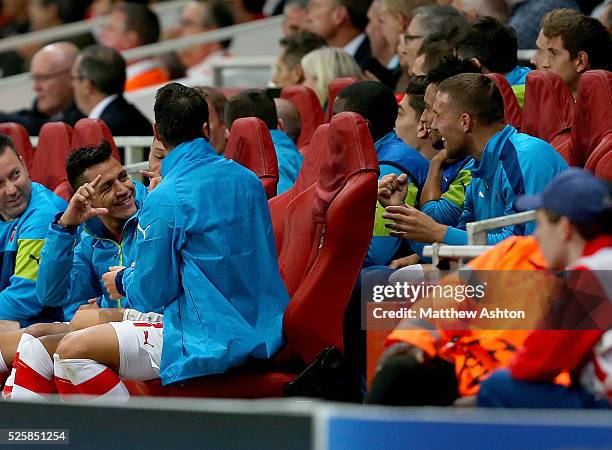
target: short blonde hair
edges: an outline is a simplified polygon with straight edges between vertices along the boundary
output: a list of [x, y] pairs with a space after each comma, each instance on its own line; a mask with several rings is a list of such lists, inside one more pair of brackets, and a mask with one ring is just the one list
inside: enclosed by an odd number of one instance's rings
[[362, 80], [363, 74], [361, 69], [353, 57], [342, 49], [338, 48], [325, 47], [313, 51], [304, 56], [301, 61], [301, 66], [305, 72], [317, 78], [316, 93], [322, 105], [324, 105], [328, 98], [328, 84], [336, 78], [345, 77], [356, 77]]

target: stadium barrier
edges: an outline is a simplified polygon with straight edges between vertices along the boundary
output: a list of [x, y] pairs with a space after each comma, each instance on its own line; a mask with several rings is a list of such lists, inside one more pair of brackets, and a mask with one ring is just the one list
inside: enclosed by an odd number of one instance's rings
[[461, 267], [466, 260], [473, 259], [492, 247], [487, 244], [487, 232], [492, 229], [500, 228], [508, 226], [531, 222], [536, 218], [536, 211], [528, 211], [523, 212], [474, 222], [466, 224], [466, 229], [468, 236], [468, 245], [464, 246], [448, 245], [439, 243], [435, 243], [424, 247], [423, 252], [423, 256], [432, 258], [432, 264], [437, 267], [441, 259], [445, 259], [458, 260]]
[[[612, 441], [612, 424], [609, 411], [584, 411], [489, 410], [472, 408], [393, 408], [314, 401], [308, 399], [240, 400], [132, 398], [128, 404], [89, 404], [82, 397], [62, 404], [55, 398], [48, 403], [36, 402], [0, 401], [0, 440], [6, 439], [9, 430], [64, 430], [66, 440], [54, 442], [52, 448], [62, 448], [62, 443], [69, 448], [87, 449], [202, 448], [220, 450], [349, 450], [372, 449], [380, 450], [419, 449], [490, 450], [572, 448], [590, 449], [609, 448]], [[48, 448], [44, 444], [33, 448]]]

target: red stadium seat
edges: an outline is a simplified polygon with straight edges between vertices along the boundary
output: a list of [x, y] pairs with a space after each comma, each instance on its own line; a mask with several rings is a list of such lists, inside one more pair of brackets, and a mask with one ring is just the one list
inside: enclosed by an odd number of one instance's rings
[[496, 73], [490, 73], [485, 75], [493, 80], [500, 91], [503, 98], [506, 122], [521, 131], [522, 119], [522, 113], [516, 96], [510, 85], [504, 76]]
[[60, 183], [66, 179], [65, 163], [68, 155], [70, 153], [73, 131], [71, 126], [62, 122], [52, 122], [44, 124], [40, 131], [39, 139], [30, 174], [31, 179], [45, 186], [52, 191], [56, 189]]
[[34, 157], [34, 151], [30, 141], [29, 135], [26, 129], [20, 124], [12, 122], [0, 123], [0, 133], [7, 135], [12, 139], [18, 152], [23, 159], [28, 169], [32, 168], [32, 164]]
[[278, 254], [282, 246], [282, 239], [284, 232], [284, 219], [287, 206], [297, 195], [318, 181], [321, 161], [325, 154], [329, 153], [327, 132], [330, 124], [322, 124], [317, 129], [313, 135], [310, 144], [304, 148], [304, 159], [299, 174], [293, 187], [289, 190], [274, 198], [269, 201], [270, 210], [275, 237], [277, 252]]
[[610, 150], [600, 159], [595, 170], [595, 175], [599, 177], [608, 181], [612, 182], [612, 150]]
[[328, 100], [327, 107], [325, 115], [325, 122], [328, 123], [333, 115], [333, 107], [335, 99], [340, 92], [345, 88], [350, 85], [360, 80], [354, 77], [341, 77], [343, 78], [338, 78], [330, 82], [328, 86]]
[[324, 113], [315, 92], [311, 89], [305, 86], [299, 85], [284, 87], [281, 92], [281, 98], [291, 101], [296, 105], [301, 117], [301, 131], [297, 143], [297, 147], [301, 150], [309, 143], [317, 127], [324, 122]]
[[72, 189], [72, 188], [67, 180], [63, 180], [54, 190], [53, 192], [60, 197], [67, 201], [70, 201], [74, 193]]
[[571, 150], [571, 133], [574, 116], [575, 104], [573, 96], [569, 88], [562, 78], [552, 72], [546, 71], [532, 71], [527, 75], [522, 127], [523, 132], [544, 140], [552, 145], [568, 163]]
[[289, 349], [293, 350], [303, 362], [310, 362], [324, 347], [333, 346], [343, 350], [342, 326], [345, 309], [367, 251], [373, 225], [378, 172], [378, 162], [369, 130], [363, 118], [356, 113], [342, 113], [335, 116], [330, 123], [328, 133], [329, 151], [322, 157], [319, 181], [294, 198], [288, 207], [285, 222], [283, 244], [279, 259], [279, 268], [292, 299], [284, 315], [284, 329]]
[[276, 195], [279, 176], [277, 158], [275, 148], [269, 131], [263, 120], [253, 117], [239, 118], [233, 123], [230, 135], [226, 146], [225, 157], [231, 159], [247, 168], [256, 174], [263, 183], [268, 200]]
[[595, 172], [598, 165], [601, 159], [609, 153], [612, 149], [612, 131], [604, 136], [601, 141], [597, 147], [593, 150], [588, 159], [585, 165], [585, 169], [590, 171]]
[[94, 145], [98, 145], [104, 140], [108, 141], [112, 150], [112, 156], [116, 158], [119, 162], [122, 162], [120, 155], [109, 128], [104, 121], [98, 119], [82, 118], [75, 125], [71, 149], [74, 150], [81, 147]]
[[572, 143], [572, 151], [569, 156], [571, 165], [583, 167], [595, 149], [600, 143], [605, 135], [612, 130], [612, 73], [604, 70], [593, 70], [586, 72], [581, 76], [576, 101], [576, 113], [571, 135]]
[[[329, 149], [321, 163], [320, 177], [316, 183], [295, 197], [289, 206], [285, 220], [285, 239], [279, 262], [280, 270], [292, 298], [284, 316], [284, 331], [288, 345], [279, 356], [294, 355], [304, 364], [309, 363], [324, 347], [333, 346], [343, 349], [343, 321], [345, 309], [368, 248], [373, 224], [377, 190], [378, 164], [372, 140], [366, 122], [355, 113], [343, 113], [334, 117], [330, 124]], [[240, 398], [282, 397], [284, 385], [295, 378], [295, 374], [278, 371], [251, 371], [235, 369], [226, 374], [199, 378], [175, 386], [161, 387], [158, 380], [143, 383], [127, 382], [128, 389], [134, 394]]]

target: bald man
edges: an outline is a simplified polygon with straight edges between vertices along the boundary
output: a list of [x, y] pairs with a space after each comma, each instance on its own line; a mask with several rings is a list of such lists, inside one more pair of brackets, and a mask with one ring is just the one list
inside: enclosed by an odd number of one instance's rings
[[33, 57], [31, 63], [30, 74], [33, 81], [33, 87], [36, 95], [32, 108], [8, 113], [0, 111], [0, 122], [16, 122], [22, 124], [31, 136], [37, 136], [43, 124], [50, 121], [63, 121], [73, 126], [80, 118], [84, 117], [75, 106], [73, 98], [72, 82], [70, 72], [79, 50], [75, 45], [67, 42], [58, 42], [42, 47]]
[[282, 122], [285, 134], [289, 136], [294, 143], [297, 143], [301, 130], [301, 117], [297, 108], [294, 103], [288, 100], [280, 98], [275, 98], [274, 100], [279, 121]]

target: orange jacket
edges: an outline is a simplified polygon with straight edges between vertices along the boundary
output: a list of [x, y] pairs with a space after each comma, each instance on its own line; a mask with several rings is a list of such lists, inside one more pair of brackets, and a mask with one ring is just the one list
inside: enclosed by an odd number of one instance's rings
[[125, 87], [125, 92], [131, 92], [146, 87], [156, 85], [167, 82], [170, 78], [166, 71], [159, 67], [156, 67], [140, 73], [126, 80]]
[[[420, 348], [430, 358], [437, 356], [454, 363], [459, 385], [459, 393], [464, 396], [477, 394], [480, 381], [495, 369], [506, 366], [517, 349], [521, 347], [530, 330], [468, 330], [462, 331], [446, 330], [439, 327], [435, 330], [415, 329], [396, 329], [387, 338], [385, 346], [400, 342], [404, 342]], [[523, 271], [541, 270], [545, 268], [545, 261], [537, 243], [533, 237], [510, 237], [470, 262], [467, 267], [476, 270], [497, 271], [502, 270]], [[508, 278], [498, 276], [494, 280], [501, 279], [501, 283], [511, 283], [513, 288], [504, 296], [510, 303], [522, 300], [526, 303], [520, 306], [529, 307], [528, 303], [532, 295], [545, 295], [541, 289], [534, 289], [533, 285], [518, 283], [512, 284], [512, 273]], [[440, 282], [457, 283], [456, 276], [450, 275]], [[507, 288], [505, 284], [499, 288]]]

